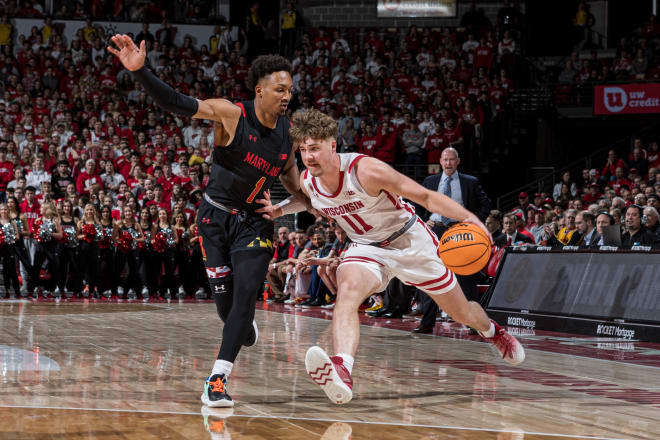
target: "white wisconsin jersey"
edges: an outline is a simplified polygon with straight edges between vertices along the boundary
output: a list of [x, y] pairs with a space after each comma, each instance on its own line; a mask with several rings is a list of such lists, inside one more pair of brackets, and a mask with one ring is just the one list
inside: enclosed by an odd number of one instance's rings
[[414, 208], [399, 197], [384, 190], [376, 197], [367, 194], [358, 181], [355, 166], [360, 159], [368, 156], [355, 153], [339, 153], [340, 161], [340, 176], [338, 188], [331, 194], [324, 186], [305, 169], [303, 177], [303, 184], [310, 197], [312, 206], [327, 216], [335, 220], [353, 242], [364, 244], [383, 241], [387, 239], [395, 232], [403, 228], [410, 219], [415, 215]]

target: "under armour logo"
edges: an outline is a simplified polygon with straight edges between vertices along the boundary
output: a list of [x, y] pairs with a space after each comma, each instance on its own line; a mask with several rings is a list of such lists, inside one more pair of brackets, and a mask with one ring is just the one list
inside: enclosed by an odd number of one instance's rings
[[355, 195], [355, 192], [351, 190], [349, 190], [344, 193], [347, 196], [351, 196]]
[[249, 134], [248, 139], [251, 141], [256, 143], [257, 141], [257, 136], [255, 135]]
[[280, 154], [280, 160], [286, 160], [288, 156], [287, 154]]
[[226, 291], [225, 285], [221, 284], [218, 284], [214, 286], [214, 291], [217, 293], [225, 293]]
[[210, 224], [210, 219], [208, 218], [202, 218], [201, 222], [206, 224]]

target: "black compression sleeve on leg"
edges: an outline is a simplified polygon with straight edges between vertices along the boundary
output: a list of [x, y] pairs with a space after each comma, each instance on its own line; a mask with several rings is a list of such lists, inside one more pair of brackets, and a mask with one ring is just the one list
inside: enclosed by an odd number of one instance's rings
[[131, 72], [132, 76], [142, 84], [148, 94], [153, 98], [155, 103], [166, 111], [188, 117], [193, 116], [198, 110], [198, 103], [197, 99], [191, 97], [180, 93], [154, 75], [147, 67], [144, 66], [138, 70]]

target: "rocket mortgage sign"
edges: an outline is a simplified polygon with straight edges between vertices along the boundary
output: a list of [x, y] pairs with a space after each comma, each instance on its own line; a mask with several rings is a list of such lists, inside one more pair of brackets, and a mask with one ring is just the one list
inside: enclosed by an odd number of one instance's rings
[[628, 114], [660, 113], [660, 84], [656, 83], [639, 83], [637, 84], [623, 84], [603, 85], [595, 86], [594, 91], [594, 115]]

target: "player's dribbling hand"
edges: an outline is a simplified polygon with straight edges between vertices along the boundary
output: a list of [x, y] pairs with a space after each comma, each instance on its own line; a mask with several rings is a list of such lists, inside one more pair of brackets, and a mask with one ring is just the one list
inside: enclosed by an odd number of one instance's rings
[[130, 71], [136, 71], [143, 67], [146, 55], [145, 40], [141, 41], [139, 49], [129, 36], [117, 34], [111, 37], [111, 41], [116, 45], [118, 50], [111, 46], [106, 47], [108, 51], [118, 57], [126, 69]]
[[280, 207], [273, 205], [270, 198], [270, 189], [263, 192], [264, 198], [255, 200], [258, 203], [265, 206], [254, 211], [263, 215], [261, 216], [268, 220], [272, 221], [282, 215], [282, 211]]
[[471, 223], [479, 227], [485, 233], [488, 238], [491, 245], [492, 245], [493, 241], [492, 237], [490, 233], [486, 227], [476, 216], [472, 215], [461, 221], [464, 223]]

